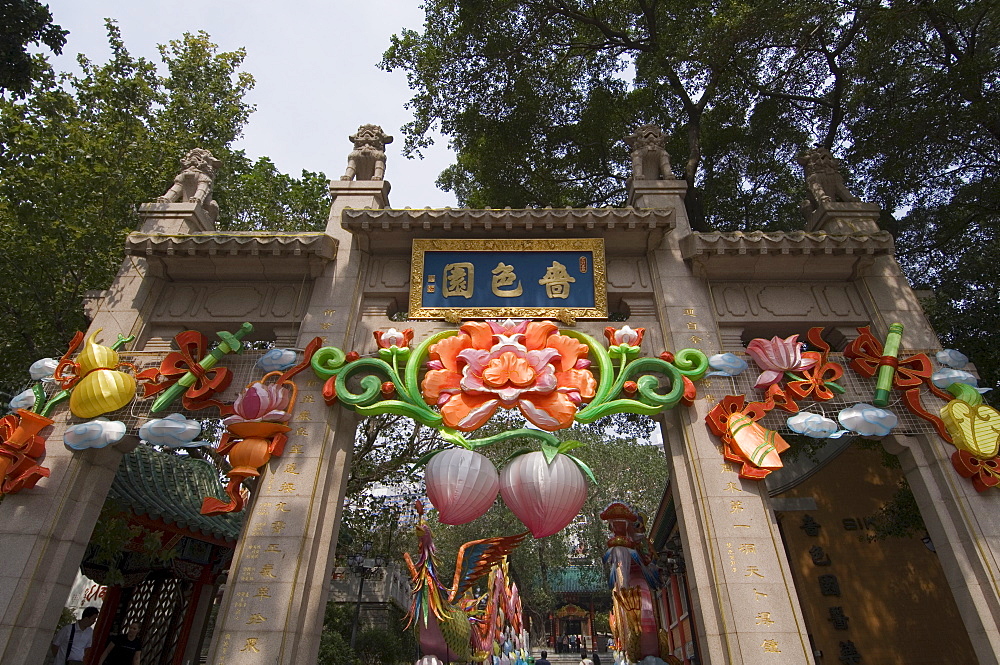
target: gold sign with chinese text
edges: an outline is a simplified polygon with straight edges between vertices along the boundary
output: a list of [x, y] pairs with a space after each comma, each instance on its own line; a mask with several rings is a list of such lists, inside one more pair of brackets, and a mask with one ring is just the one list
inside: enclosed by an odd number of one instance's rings
[[409, 318], [434, 318], [455, 321], [465, 318], [553, 318], [568, 322], [581, 318], [607, 318], [607, 304], [603, 239], [504, 240], [417, 239], [413, 240], [409, 313]]

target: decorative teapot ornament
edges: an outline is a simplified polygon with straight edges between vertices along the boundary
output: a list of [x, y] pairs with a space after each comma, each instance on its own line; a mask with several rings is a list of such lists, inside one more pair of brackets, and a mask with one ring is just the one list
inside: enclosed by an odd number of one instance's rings
[[118, 352], [113, 348], [96, 343], [95, 339], [102, 329], [97, 329], [86, 341], [84, 350], [78, 355], [75, 361], [69, 359], [67, 354], [60, 362], [55, 372], [55, 379], [66, 389], [72, 388], [69, 405], [73, 416], [87, 419], [118, 410], [130, 402], [136, 393], [137, 387], [135, 377], [118, 370], [119, 366], [133, 368], [130, 364], [121, 362]]

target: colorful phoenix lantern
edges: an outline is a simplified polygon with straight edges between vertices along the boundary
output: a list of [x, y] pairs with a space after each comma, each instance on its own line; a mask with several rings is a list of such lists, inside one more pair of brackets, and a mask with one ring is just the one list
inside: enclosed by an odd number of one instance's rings
[[659, 569], [653, 559], [654, 553], [644, 532], [643, 519], [624, 503], [614, 501], [599, 516], [607, 522], [612, 534], [603, 560], [610, 568], [609, 586], [612, 590], [613, 606], [611, 617], [611, 628], [615, 640], [630, 662], [638, 663], [648, 657], [669, 659], [670, 651], [666, 632], [659, 628], [653, 593], [662, 586]]
[[[459, 548], [452, 585], [447, 589], [439, 578], [432, 533], [423, 515], [422, 507], [418, 502], [417, 509], [420, 517], [416, 530], [418, 541], [417, 562], [413, 561], [408, 553], [403, 554], [410, 572], [413, 588], [407, 628], [413, 626], [424, 656], [419, 663], [433, 664], [434, 659], [446, 662], [468, 662], [485, 658], [502, 639], [504, 622], [508, 624], [519, 634], [521, 627], [520, 604], [516, 586], [507, 585], [504, 560], [524, 539], [527, 533], [504, 537], [497, 537], [467, 542]], [[489, 590], [485, 598], [475, 599], [469, 597], [472, 585], [489, 573]]]

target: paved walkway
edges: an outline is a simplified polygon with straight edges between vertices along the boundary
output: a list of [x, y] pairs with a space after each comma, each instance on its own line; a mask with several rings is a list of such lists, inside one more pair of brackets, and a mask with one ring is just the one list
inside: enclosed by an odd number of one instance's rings
[[[561, 654], [556, 654], [548, 651], [548, 659], [552, 665], [578, 665], [581, 659], [578, 652]], [[532, 654], [536, 660], [540, 657], [540, 649], [533, 649]], [[608, 656], [602, 653], [601, 656], [602, 665], [608, 662]], [[612, 657], [610, 662], [614, 662]]]

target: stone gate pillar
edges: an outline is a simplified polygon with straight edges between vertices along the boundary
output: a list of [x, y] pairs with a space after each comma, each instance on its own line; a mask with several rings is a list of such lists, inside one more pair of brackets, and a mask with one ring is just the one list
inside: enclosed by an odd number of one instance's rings
[[[894, 434], [883, 440], [884, 449], [898, 457], [976, 653], [980, 665], [1000, 665], [1000, 495], [994, 490], [978, 493], [971, 483], [957, 474], [950, 460], [956, 449], [935, 434], [921, 433], [912, 435]], [[940, 345], [916, 297], [894, 259], [880, 256], [864, 280], [878, 328], [885, 331], [892, 322], [904, 323], [906, 347], [914, 349], [935, 349]]]
[[[123, 454], [134, 448], [138, 441], [133, 435], [108, 448], [73, 452], [62, 444], [70, 415], [65, 405], [56, 411], [54, 425], [42, 434], [47, 437], [44, 464], [52, 473], [29, 490], [6, 496], [0, 504], [0, 644], [0, 661], [6, 665], [34, 665], [43, 661], [62, 610]], [[87, 307], [92, 323], [86, 334], [104, 328], [100, 338], [110, 345], [117, 335], [141, 334], [156, 286], [145, 259], [129, 257], [110, 287], [90, 298]], [[148, 203], [140, 207], [143, 233], [183, 235], [215, 229], [199, 203]]]
[[[263, 473], [233, 560], [208, 660], [213, 665], [314, 663], [319, 647], [343, 503], [358, 418], [345, 408], [325, 406], [321, 393], [321, 382], [309, 371], [296, 380], [300, 390], [284, 455], [272, 459]], [[326, 233], [338, 242], [336, 258], [315, 280], [298, 334], [298, 347], [304, 347], [313, 337], [321, 337], [325, 346], [353, 349], [361, 303], [363, 278], [369, 259], [353, 235], [341, 228], [341, 214], [345, 208], [380, 208], [387, 204], [389, 183], [382, 181], [332, 181], [331, 192], [334, 197]]]
[[[704, 417], [723, 395], [707, 379], [699, 383], [699, 396], [692, 408], [667, 412], [662, 423], [679, 521], [702, 662], [716, 664], [746, 663], [803, 664], [814, 662], [804, 623], [773, 510], [769, 506], [765, 484], [739, 478], [736, 466], [723, 460], [718, 442], [706, 428]], [[707, 280], [696, 276], [684, 258], [681, 244], [692, 234], [683, 202], [687, 184], [681, 180], [636, 181], [632, 189], [634, 207], [672, 210], [675, 227], [648, 256], [666, 349], [696, 348], [711, 356], [723, 347]]]

